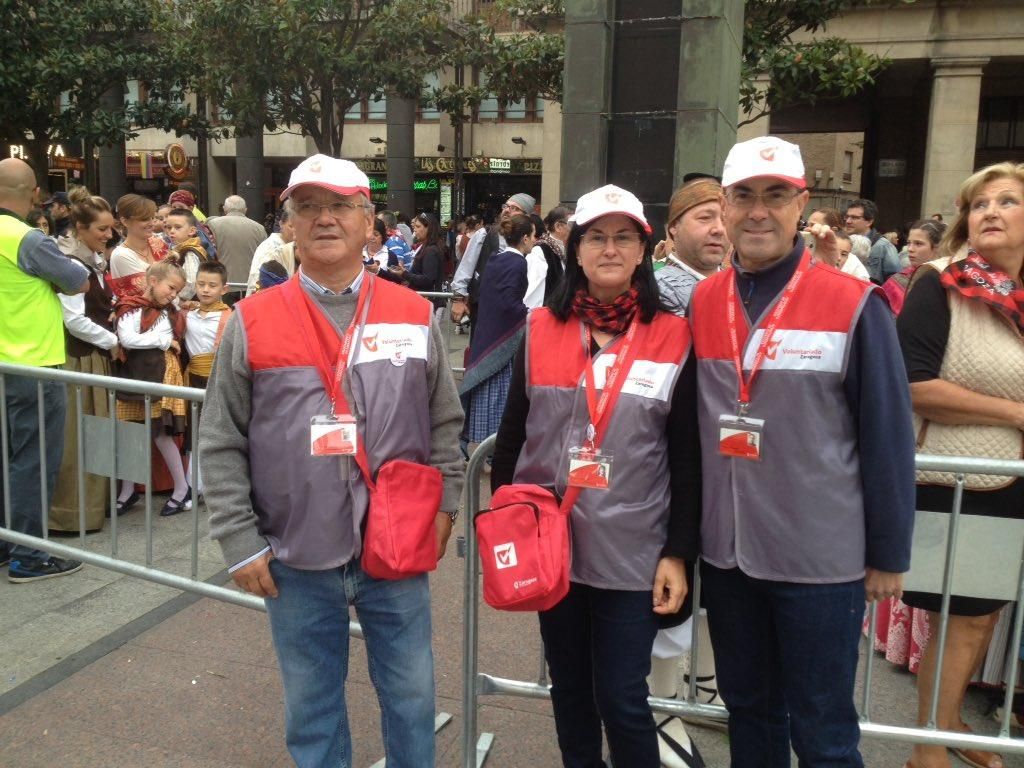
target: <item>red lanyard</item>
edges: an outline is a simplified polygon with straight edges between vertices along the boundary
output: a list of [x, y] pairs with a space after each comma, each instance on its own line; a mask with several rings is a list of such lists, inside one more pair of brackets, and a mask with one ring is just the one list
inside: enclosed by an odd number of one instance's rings
[[354, 314], [344, 334], [332, 381], [332, 373], [329, 361], [322, 345], [316, 342], [316, 334], [310, 311], [310, 301], [299, 284], [297, 275], [282, 287], [292, 306], [293, 311], [303, 328], [303, 335], [310, 352], [318, 362], [317, 367], [331, 405], [331, 415], [337, 415], [336, 411], [337, 403], [341, 404], [343, 414], [349, 414], [348, 404], [341, 387], [341, 381], [348, 364], [357, 325], [361, 327], [364, 322], [373, 289], [373, 276], [369, 273], [364, 273], [363, 280]]
[[746, 415], [751, 399], [751, 389], [754, 379], [767, 355], [771, 340], [804, 275], [810, 268], [809, 254], [805, 254], [792, 277], [787, 284], [781, 297], [776, 304], [765, 325], [763, 335], [752, 365], [749, 378], [744, 378], [737, 331], [735, 287], [736, 276], [730, 274], [728, 280], [727, 313], [729, 332], [734, 364], [739, 382], [738, 407], [740, 416]]
[[589, 325], [584, 326], [586, 352], [587, 358], [585, 368], [586, 394], [590, 420], [587, 430], [587, 448], [595, 449], [595, 443], [599, 443], [597, 430], [606, 426], [604, 422], [605, 416], [609, 417], [637, 353], [637, 349], [634, 341], [641, 323], [635, 315], [617, 352], [615, 361], [606, 374], [605, 385], [598, 399], [594, 373], [593, 359], [590, 352], [592, 343], [592, 333]]

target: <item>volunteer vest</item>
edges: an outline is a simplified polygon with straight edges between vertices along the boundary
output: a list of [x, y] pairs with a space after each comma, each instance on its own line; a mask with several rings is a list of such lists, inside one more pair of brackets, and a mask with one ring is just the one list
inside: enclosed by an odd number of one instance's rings
[[23, 239], [32, 230], [27, 224], [13, 216], [2, 214], [0, 218], [0, 361], [31, 366], [53, 366], [65, 363], [63, 317], [59, 300], [51, 285], [45, 280], [26, 273], [18, 265], [18, 252]]
[[[280, 286], [257, 293], [235, 306], [245, 335], [251, 379], [251, 412], [248, 438], [253, 507], [261, 534], [267, 538], [277, 558], [295, 568], [319, 570], [340, 566], [361, 553], [361, 530], [370, 496], [355, 461], [347, 457], [314, 457], [310, 455], [310, 419], [330, 412], [330, 402], [301, 326]], [[405, 288], [375, 278], [365, 327], [355, 337], [343, 388], [357, 422], [373, 474], [388, 459], [402, 459], [427, 464], [430, 457], [429, 395], [426, 374], [430, 342], [431, 303]], [[312, 343], [323, 343], [332, 366], [337, 359], [344, 329], [338, 327], [314, 301], [310, 311], [317, 337]], [[368, 290], [371, 279], [365, 275], [361, 290]]]
[[[860, 579], [865, 569], [865, 525], [856, 426], [846, 400], [843, 383], [855, 326], [872, 289], [871, 285], [815, 262], [804, 276], [783, 317], [752, 386], [749, 417], [765, 420], [759, 462], [719, 454], [719, 416], [736, 414], [739, 387], [729, 335], [727, 315], [728, 281], [737, 279], [733, 270], [718, 273], [697, 284], [690, 305], [699, 383], [703, 508], [701, 534], [702, 557], [718, 568], [738, 567], [753, 578], [822, 584]], [[736, 301], [737, 336], [747, 377], [764, 332], [752, 330], [737, 294]], [[774, 308], [774, 302], [753, 325], [758, 326]]]
[[[691, 348], [687, 320], [659, 311], [643, 337], [634, 339], [639, 348], [612, 414], [600, 449], [614, 456], [609, 490], [583, 489], [571, 513], [572, 541], [571, 580], [599, 588], [649, 591], [667, 534], [670, 505], [666, 423], [676, 382]], [[586, 348], [583, 325], [574, 315], [565, 323], [544, 307], [529, 313], [526, 337], [526, 383], [530, 404], [526, 425], [526, 439], [517, 462], [514, 477], [515, 483], [535, 483], [565, 495], [569, 448], [583, 445], [589, 416], [583, 375], [590, 350]], [[625, 336], [621, 336], [609, 343], [594, 360], [595, 383], [600, 390]]]
[[[1024, 338], [992, 308], [980, 302], [967, 299], [957, 292], [947, 289], [950, 317], [949, 334], [939, 378], [978, 393], [1011, 400], [1020, 403], [1024, 402]], [[919, 453], [1017, 460], [1024, 456], [1024, 433], [1014, 427], [971, 424], [967, 425], [942, 424], [924, 419], [915, 412], [914, 423]], [[973, 490], [993, 490], [1011, 485], [1016, 479], [1007, 477], [966, 474], [966, 487]], [[925, 484], [955, 486], [954, 473], [917, 472], [917, 482]], [[927, 264], [941, 273], [950, 262], [947, 258]]]

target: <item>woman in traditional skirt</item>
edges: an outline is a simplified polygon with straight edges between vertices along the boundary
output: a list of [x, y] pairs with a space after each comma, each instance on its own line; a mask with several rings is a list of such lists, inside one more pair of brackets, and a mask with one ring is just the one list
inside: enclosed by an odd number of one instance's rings
[[[64, 254], [83, 263], [89, 270], [89, 291], [73, 296], [60, 294], [66, 333], [66, 370], [106, 376], [112, 375], [111, 359], [120, 356], [118, 339], [113, 330], [112, 292], [105, 275], [107, 265], [103, 255], [104, 249], [112, 234], [114, 219], [109, 205], [104, 198], [91, 195], [86, 187], [78, 186], [69, 192], [71, 228], [67, 235], [58, 238], [58, 246]], [[80, 529], [78, 472], [78, 416], [76, 399], [69, 396], [64, 436], [65, 440], [63, 458], [50, 511], [49, 529], [76, 533]], [[85, 530], [97, 530], [102, 528], [108, 507], [109, 487], [107, 478], [87, 473], [84, 482]], [[93, 387], [82, 387], [82, 414], [109, 418], [107, 390]]]

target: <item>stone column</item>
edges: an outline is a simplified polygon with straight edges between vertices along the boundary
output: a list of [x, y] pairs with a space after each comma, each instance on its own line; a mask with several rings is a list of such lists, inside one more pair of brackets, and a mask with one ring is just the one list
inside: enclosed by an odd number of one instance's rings
[[[262, 224], [264, 217], [264, 168], [263, 135], [261, 131], [255, 135], [236, 138], [235, 193], [245, 199], [248, 217]], [[223, 200], [211, 200], [211, 209], [216, 213]]]
[[737, 139], [737, 96], [739, 92], [744, 12], [744, 0], [685, 0], [682, 4], [682, 31], [680, 45], [674, 183], [680, 186], [686, 173], [699, 172], [720, 176], [729, 150]]
[[[124, 138], [112, 145], [100, 145], [99, 150], [99, 181], [98, 190], [90, 190], [103, 196], [113, 208], [118, 199], [128, 192], [126, 169], [126, 152]], [[124, 84], [118, 84], [107, 90], [101, 97], [101, 108], [110, 112], [124, 111]]]
[[562, 131], [561, 176], [559, 182], [559, 196], [562, 201], [574, 206], [580, 195], [605, 184], [608, 149], [608, 115], [611, 105], [614, 0], [565, 0], [565, 34], [566, 42]]
[[990, 58], [945, 58], [933, 60], [934, 76], [927, 137], [921, 216], [926, 217], [938, 212], [948, 219], [956, 213], [955, 198], [960, 185], [975, 169], [976, 142], [983, 70]]
[[390, 91], [387, 96], [386, 110], [387, 126], [387, 164], [388, 206], [390, 210], [401, 211], [411, 219], [415, 216], [414, 175], [414, 136], [416, 104], [415, 100], [401, 97]]

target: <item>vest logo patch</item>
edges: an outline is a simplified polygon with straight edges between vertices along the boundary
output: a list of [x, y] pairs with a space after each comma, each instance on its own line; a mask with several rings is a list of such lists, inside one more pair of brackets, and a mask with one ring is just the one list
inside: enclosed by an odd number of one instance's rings
[[[768, 346], [766, 356], [762, 366], [763, 370], [811, 370], [824, 372], [837, 373], [841, 372], [846, 346], [847, 334], [834, 332], [777, 329], [772, 340]], [[749, 371], [752, 365], [762, 338], [765, 331], [758, 329], [748, 341], [744, 357], [744, 368]]]
[[[662, 363], [646, 360], [635, 360], [623, 385], [622, 394], [629, 394], [659, 400], [668, 401], [678, 366], [671, 363]], [[612, 354], [602, 354], [594, 362], [595, 384], [598, 389], [604, 388], [608, 370], [614, 363], [616, 356]]]
[[518, 564], [514, 542], [510, 542], [498, 545], [494, 545], [493, 550], [497, 569], [505, 569], [513, 567]]
[[429, 340], [429, 327], [411, 324], [381, 324], [367, 324], [364, 329], [357, 356], [353, 364], [360, 364], [381, 360], [386, 360], [396, 367], [404, 366], [410, 359], [427, 359]]

